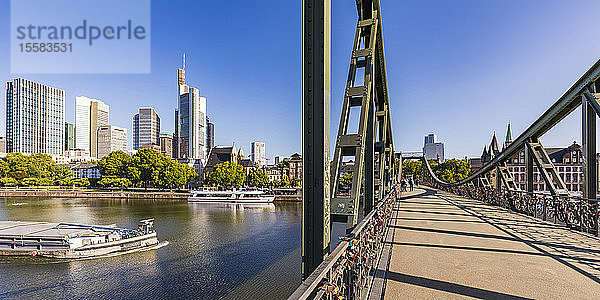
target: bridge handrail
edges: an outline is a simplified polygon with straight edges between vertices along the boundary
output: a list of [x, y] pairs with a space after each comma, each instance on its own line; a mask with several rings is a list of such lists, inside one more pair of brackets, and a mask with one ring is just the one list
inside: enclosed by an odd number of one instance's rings
[[506, 209], [561, 226], [574, 230], [598, 236], [600, 232], [599, 227], [600, 208], [598, 199], [588, 199], [571, 195], [565, 196], [554, 196], [550, 194], [536, 193], [532, 193], [525, 191], [511, 191], [504, 189], [498, 190], [492, 187], [460, 186], [455, 186], [441, 185], [435, 182], [427, 182], [426, 178], [423, 178], [423, 183], [442, 190], [489, 204], [502, 207]]
[[[346, 289], [340, 288], [336, 291], [333, 286], [330, 292], [326, 290], [332, 285], [328, 285], [333, 276], [332, 272], [341, 270], [345, 272], [347, 268], [344, 264], [344, 260], [346, 260], [346, 254], [366, 238], [369, 229], [379, 229], [374, 240], [377, 242], [375, 246], [377, 258], [372, 261], [373, 264], [369, 273], [374, 270], [382, 249], [382, 241], [385, 230], [381, 230], [386, 228], [391, 216], [391, 209], [399, 194], [398, 188], [394, 187], [391, 191], [354, 229], [349, 235], [345, 236], [342, 240], [330, 254], [301, 284], [288, 299], [293, 300], [316, 299], [322, 299], [326, 292], [342, 294], [354, 294], [355, 290], [359, 284], [350, 278], [350, 285], [346, 285]], [[343, 274], [342, 278], [347, 279], [353, 275]], [[373, 278], [369, 278], [368, 287], [370, 288]], [[364, 256], [364, 251], [359, 254]], [[333, 281], [339, 278], [335, 277]]]

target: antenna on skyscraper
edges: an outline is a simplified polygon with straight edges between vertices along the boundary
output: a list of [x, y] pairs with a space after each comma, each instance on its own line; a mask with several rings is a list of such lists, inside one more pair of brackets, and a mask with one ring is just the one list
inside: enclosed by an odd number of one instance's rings
[[186, 59], [185, 58], [185, 53], [183, 53], [183, 71], [185, 72]]

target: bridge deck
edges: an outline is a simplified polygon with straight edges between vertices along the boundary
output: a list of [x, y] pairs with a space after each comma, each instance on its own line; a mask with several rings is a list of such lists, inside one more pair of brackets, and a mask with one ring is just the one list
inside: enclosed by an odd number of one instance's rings
[[600, 240], [533, 219], [447, 193], [430, 189], [417, 189], [402, 198], [396, 217], [392, 221], [392, 252], [385, 282], [385, 299], [457, 298], [470, 297], [478, 298], [595, 299], [600, 298]]

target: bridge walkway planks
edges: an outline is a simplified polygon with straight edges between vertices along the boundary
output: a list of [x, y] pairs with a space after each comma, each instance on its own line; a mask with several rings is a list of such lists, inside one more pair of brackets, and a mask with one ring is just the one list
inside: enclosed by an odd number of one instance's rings
[[397, 216], [391, 223], [394, 229], [390, 262], [385, 277], [385, 299], [446, 299], [450, 298], [563, 299], [600, 299], [600, 240], [511, 212], [451, 194], [427, 188], [406, 193], [401, 200]]

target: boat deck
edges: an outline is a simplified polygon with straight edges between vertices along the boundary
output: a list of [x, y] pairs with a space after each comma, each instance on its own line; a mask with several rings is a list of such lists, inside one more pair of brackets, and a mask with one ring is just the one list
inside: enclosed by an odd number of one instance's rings
[[88, 234], [94, 232], [101, 233], [103, 230], [96, 228], [92, 229], [93, 226], [86, 226], [84, 227], [72, 224], [40, 222], [12, 221], [0, 221], [0, 238], [38, 238], [63, 239], [83, 234]]

